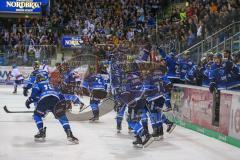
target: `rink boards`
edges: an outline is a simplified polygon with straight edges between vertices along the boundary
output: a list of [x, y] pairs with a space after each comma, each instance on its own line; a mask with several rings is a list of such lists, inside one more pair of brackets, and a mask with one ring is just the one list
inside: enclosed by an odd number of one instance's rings
[[234, 145], [240, 147], [240, 93], [231, 91], [220, 91], [220, 101], [219, 122], [216, 126], [213, 121], [214, 117], [214, 112], [213, 108], [214, 100], [213, 95], [209, 92], [208, 88], [192, 86], [190, 85], [185, 85], [175, 84], [172, 94], [172, 105], [174, 108], [174, 112], [176, 116], [178, 124], [184, 127], [189, 128], [196, 131], [218, 139], [220, 140]]

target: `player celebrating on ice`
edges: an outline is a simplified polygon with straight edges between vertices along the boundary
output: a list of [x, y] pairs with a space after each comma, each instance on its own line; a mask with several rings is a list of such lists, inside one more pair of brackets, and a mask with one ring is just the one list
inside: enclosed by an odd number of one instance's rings
[[9, 77], [7, 78], [14, 77], [15, 78], [14, 85], [14, 89], [13, 93], [16, 94], [17, 92], [17, 86], [23, 84], [24, 78], [20, 71], [19, 70], [16, 64], [15, 64], [11, 67], [13, 68]]
[[37, 102], [37, 106], [34, 112], [33, 118], [36, 124], [39, 131], [39, 133], [34, 136], [35, 140], [38, 141], [44, 141], [46, 136], [46, 128], [43, 124], [42, 117], [44, 117], [48, 111], [50, 111], [54, 114], [55, 118], [57, 118], [62, 125], [67, 135], [68, 142], [69, 141], [73, 143], [78, 144], [78, 140], [77, 138], [73, 136], [68, 120], [68, 119], [65, 114], [66, 106], [67, 108], [65, 101], [61, 101], [61, 95], [58, 94], [51, 86], [43, 73], [40, 73], [36, 75], [36, 81], [32, 89], [32, 91], [31, 95], [27, 100], [25, 104], [28, 109], [30, 108], [30, 104], [34, 102]]
[[146, 102], [144, 96], [144, 90], [142, 90], [142, 81], [140, 73], [136, 71], [137, 72], [131, 72], [127, 73], [126, 80], [127, 78], [126, 87], [125, 85], [126, 90], [125, 94], [120, 94], [120, 98], [128, 107], [129, 114], [128, 118], [129, 124], [131, 128], [132, 129], [136, 139], [137, 140], [133, 141], [133, 145], [137, 147], [147, 147], [153, 140], [146, 127], [147, 126], [142, 123], [143, 114], [142, 114], [145, 109], [146, 105], [145, 106]]

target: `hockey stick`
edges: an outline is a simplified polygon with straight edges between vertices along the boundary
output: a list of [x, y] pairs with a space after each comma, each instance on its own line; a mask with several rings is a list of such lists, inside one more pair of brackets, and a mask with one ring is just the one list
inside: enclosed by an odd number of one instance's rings
[[[92, 105], [88, 105], [86, 106], [79, 111], [81, 112], [85, 110], [91, 106]], [[99, 106], [104, 102], [108, 100], [109, 99], [111, 99], [111, 97], [109, 97], [103, 100], [103, 101], [99, 103]]]
[[81, 112], [88, 108], [89, 108], [90, 105], [85, 106], [84, 108], [80, 109], [79, 113], [80, 112]]
[[35, 111], [9, 111], [7, 108], [7, 106], [4, 106], [3, 108], [6, 113], [33, 113]]

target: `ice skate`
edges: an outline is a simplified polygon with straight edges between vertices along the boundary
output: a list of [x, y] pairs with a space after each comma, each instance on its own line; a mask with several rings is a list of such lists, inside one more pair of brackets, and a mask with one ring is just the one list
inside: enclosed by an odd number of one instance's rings
[[173, 131], [176, 126], [177, 125], [172, 122], [171, 121], [168, 125], [167, 123], [167, 130], [166, 130], [169, 134]]
[[75, 137], [73, 135], [71, 130], [67, 130], [66, 133], [67, 133], [67, 137], [68, 141], [74, 144], [79, 144], [79, 140]]
[[39, 133], [34, 136], [35, 140], [35, 141], [40, 142], [44, 142], [46, 137], [46, 127], [42, 128], [44, 129], [39, 130]]
[[99, 120], [99, 117], [95, 117], [95, 116], [89, 119], [90, 122], [95, 122]]
[[136, 140], [131, 143], [135, 146], [134, 147], [140, 148], [144, 147], [143, 146], [142, 140], [140, 136], [135, 136]]
[[144, 137], [144, 141], [142, 142], [143, 148], [145, 148], [149, 146], [154, 140], [154, 139], [150, 134], [146, 134]]
[[93, 112], [93, 117], [88, 120], [91, 122], [95, 122], [99, 120], [99, 112], [100, 111], [96, 110], [94, 111]]
[[11, 93], [16, 94], [17, 94], [17, 88], [14, 88], [14, 91]]
[[117, 124], [117, 133], [121, 133], [122, 128], [121, 124]]
[[153, 129], [153, 133], [151, 134], [152, 138], [156, 141], [158, 141], [162, 139], [163, 139], [163, 131], [162, 127], [160, 128], [155, 128]]

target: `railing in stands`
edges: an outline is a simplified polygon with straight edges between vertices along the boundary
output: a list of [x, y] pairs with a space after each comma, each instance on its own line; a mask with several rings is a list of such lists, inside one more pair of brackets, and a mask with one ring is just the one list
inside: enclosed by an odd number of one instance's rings
[[220, 30], [219, 31], [203, 40], [186, 50], [189, 51], [190, 51], [192, 58], [195, 63], [198, 63], [203, 55], [203, 54], [211, 51], [212, 52], [219, 52], [223, 50], [229, 50], [232, 52], [233, 52], [239, 49], [236, 47], [235, 47], [237, 43], [240, 43], [239, 41], [240, 39], [240, 20], [239, 22], [235, 22]]

